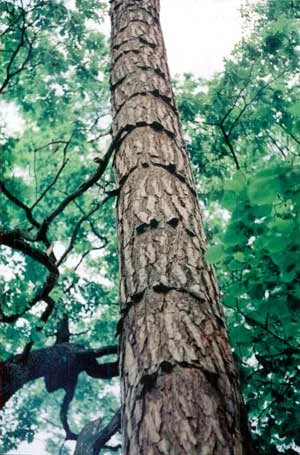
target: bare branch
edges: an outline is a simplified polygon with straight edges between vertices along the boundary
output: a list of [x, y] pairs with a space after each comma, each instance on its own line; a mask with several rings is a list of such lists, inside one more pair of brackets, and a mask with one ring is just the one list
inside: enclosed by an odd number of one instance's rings
[[1, 33], [0, 34], [0, 38], [1, 38], [10, 31], [13, 27], [19, 20], [20, 19], [24, 16], [24, 11], [21, 11], [21, 12], [15, 19], [11, 21], [7, 28]]
[[98, 349], [95, 349], [92, 351], [96, 358], [102, 357], [106, 355], [113, 355], [118, 353], [118, 346], [116, 345], [107, 345], [109, 346], [102, 347]]
[[266, 135], [267, 135], [273, 144], [277, 148], [284, 159], [287, 157], [287, 156], [282, 148], [270, 133], [268, 130], [265, 130]]
[[[44, 295], [46, 296], [42, 299], [46, 302], [47, 305], [40, 318], [40, 325], [36, 327], [35, 331], [39, 332], [43, 330], [44, 326], [48, 320], [53, 311], [55, 307], [55, 301], [48, 295]], [[33, 342], [31, 339], [25, 346], [22, 355], [24, 359], [27, 359], [30, 352], [33, 346]]]
[[71, 140], [71, 139], [71, 137], [69, 141], [57, 140], [55, 140], [51, 141], [44, 145], [36, 148], [34, 150], [37, 152], [46, 148], [51, 147], [55, 145], [59, 145], [58, 146], [62, 144], [66, 145], [70, 145], [69, 144]]
[[280, 336], [276, 333], [269, 329], [268, 324], [264, 324], [257, 320], [253, 318], [241, 310], [240, 306], [239, 305], [238, 299], [236, 299], [236, 306], [237, 310], [245, 319], [250, 325], [260, 327], [260, 328], [268, 333], [279, 341], [291, 348], [295, 348], [288, 341]]
[[37, 261], [47, 268], [51, 273], [58, 273], [57, 267], [51, 258], [44, 252], [34, 247], [24, 239], [24, 236], [21, 230], [17, 229], [16, 230], [6, 231], [0, 228], [0, 244], [5, 245], [11, 248], [22, 252], [26, 255]]
[[[104, 247], [102, 246], [100, 247], [96, 247], [90, 248], [82, 254], [81, 258], [80, 259], [76, 265], [73, 270], [76, 271], [82, 263], [86, 256], [92, 252], [92, 251], [96, 251], [101, 249]], [[66, 290], [67, 293], [69, 289], [69, 286]]]
[[[78, 234], [78, 232], [83, 222], [88, 220], [90, 216], [91, 216], [103, 206], [113, 195], [114, 194], [108, 194], [101, 203], [98, 204], [83, 216], [81, 217], [75, 226], [75, 227], [72, 234], [70, 242], [67, 248], [57, 263], [57, 266], [60, 266], [70, 252], [73, 248]], [[103, 247], [105, 246], [104, 244]]]
[[223, 125], [225, 121], [236, 106], [242, 94], [246, 89], [249, 85], [251, 81], [252, 73], [256, 62], [254, 61], [251, 66], [249, 73], [249, 75], [244, 86], [240, 89], [232, 105], [222, 118], [220, 122], [220, 125]]
[[[47, 303], [48, 309], [44, 310], [51, 313], [53, 309], [52, 304], [52, 298], [50, 302], [50, 298], [49, 295], [56, 283], [59, 275], [58, 269], [54, 269], [53, 271], [49, 272], [44, 283], [41, 287], [36, 293], [34, 297], [28, 302], [23, 310], [19, 312], [9, 316], [5, 315], [1, 307], [0, 308], [0, 322], [7, 323], [11, 323], [16, 321], [35, 305], [38, 302], [43, 300]], [[49, 305], [51, 301], [50, 306]]]
[[41, 300], [44, 300], [47, 304], [47, 308], [42, 316], [42, 322], [46, 322], [52, 312], [54, 304], [53, 300], [49, 296], [49, 295], [56, 283], [59, 275], [59, 271], [52, 256], [48, 256], [48, 254], [34, 247], [25, 240], [20, 230], [6, 231], [0, 229], [0, 244], [4, 245], [22, 252], [28, 256], [35, 260], [48, 269], [49, 272], [43, 285], [22, 311], [10, 316], [5, 315], [2, 308], [0, 308], [0, 321], [7, 323], [15, 322], [18, 318], [24, 314], [36, 303]]
[[[90, 226], [92, 232], [97, 238], [103, 242], [103, 246], [96, 248], [90, 249], [87, 253], [86, 251], [85, 255], [87, 254], [94, 249], [99, 249], [104, 247], [107, 245], [108, 241], [107, 237], [104, 236], [99, 233], [92, 219], [91, 218], [87, 218], [89, 219], [87, 220]], [[73, 201], [78, 210], [79, 210], [84, 216], [86, 212], [82, 209], [81, 205], [75, 200]], [[115, 195], [111, 193], [106, 193], [109, 194], [110, 194], [111, 197]], [[98, 185], [100, 184], [96, 183], [97, 186], [100, 186]], [[78, 267], [80, 264], [79, 265], [75, 267], [78, 268]]]
[[92, 143], [100, 139], [109, 135], [111, 135], [112, 131], [111, 132], [111, 127], [109, 130], [103, 131], [98, 134], [98, 135], [93, 138], [89, 140], [88, 139], [88, 143]]

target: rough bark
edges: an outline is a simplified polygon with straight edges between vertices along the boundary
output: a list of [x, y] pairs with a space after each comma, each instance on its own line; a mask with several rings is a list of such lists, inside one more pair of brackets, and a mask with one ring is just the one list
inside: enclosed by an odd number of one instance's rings
[[219, 300], [219, 293], [212, 267], [205, 262], [204, 256], [206, 241], [189, 160], [185, 149], [174, 96], [172, 91], [164, 44], [159, 22], [159, 0], [111, 0], [112, 35], [112, 58], [111, 81], [114, 137], [121, 137], [115, 157], [115, 172], [120, 191], [117, 207], [120, 262], [121, 332], [120, 364], [122, 405], [123, 451], [124, 455], [243, 455], [253, 453], [236, 370], [227, 338], [222, 309]]

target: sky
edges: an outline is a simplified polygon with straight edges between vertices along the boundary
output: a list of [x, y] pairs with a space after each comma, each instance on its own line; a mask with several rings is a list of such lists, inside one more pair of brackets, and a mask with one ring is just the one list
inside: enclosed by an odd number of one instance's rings
[[222, 70], [224, 57], [228, 56], [241, 37], [241, 21], [239, 11], [242, 0], [161, 0], [161, 20], [167, 51], [169, 64], [172, 76], [178, 73], [190, 72], [200, 77], [208, 78], [214, 73]]
[[[199, 77], [208, 78], [215, 72], [222, 71], [224, 57], [228, 57], [234, 46], [241, 37], [241, 23], [239, 12], [242, 0], [161, 0], [161, 22], [166, 45], [169, 65], [172, 76], [182, 73], [193, 73]], [[41, 432], [35, 441], [30, 445], [23, 443], [17, 450], [13, 451], [14, 455], [47, 455], [43, 440], [45, 435]]]

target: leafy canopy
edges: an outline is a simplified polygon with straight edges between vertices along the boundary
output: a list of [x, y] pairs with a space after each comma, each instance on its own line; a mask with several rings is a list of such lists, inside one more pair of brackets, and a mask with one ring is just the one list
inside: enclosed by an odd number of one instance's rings
[[[2, 214], [1, 236], [7, 242], [1, 248], [0, 284], [3, 292], [1, 308], [6, 320], [1, 325], [0, 347], [2, 360], [52, 346], [64, 327], [69, 333], [69, 342], [91, 350], [114, 343], [118, 316], [117, 259], [113, 203], [116, 193], [108, 154], [109, 124], [108, 46], [100, 26], [107, 6], [101, 1], [31, 0], [1, 2], [1, 54], [0, 77], [1, 108], [6, 114], [12, 109], [18, 133], [2, 119], [0, 134], [2, 171], [0, 207]], [[226, 310], [229, 332], [240, 374], [258, 453], [294, 455], [300, 445], [298, 423], [300, 419], [299, 400], [299, 221], [299, 96], [297, 84], [298, 9], [295, 1], [266, 0], [244, 5], [242, 12], [245, 25], [244, 37], [225, 64], [224, 71], [209, 80], [199, 80], [188, 74], [176, 80], [174, 84], [188, 148], [195, 171], [198, 192], [204, 214], [210, 247], [206, 254], [207, 261], [215, 264]], [[108, 423], [118, 407], [113, 379], [103, 382], [83, 372], [78, 377], [74, 397], [66, 412], [61, 413], [66, 391], [61, 387], [49, 394], [40, 378], [18, 391], [6, 405], [3, 417], [6, 429], [1, 448], [3, 452], [17, 448], [22, 440], [32, 441], [37, 431], [48, 432], [47, 453], [71, 454], [69, 446], [63, 444], [67, 428], [63, 418], [66, 414], [69, 428], [77, 434], [87, 422], [101, 415], [104, 425]], [[116, 449], [106, 447], [102, 453], [116, 453]], [[35, 249], [41, 253], [38, 260]]]

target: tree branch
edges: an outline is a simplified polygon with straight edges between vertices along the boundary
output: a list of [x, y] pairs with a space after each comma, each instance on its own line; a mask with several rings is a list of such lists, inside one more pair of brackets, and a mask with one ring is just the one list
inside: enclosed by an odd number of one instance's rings
[[268, 130], [265, 130], [266, 135], [267, 135], [273, 144], [277, 148], [284, 159], [287, 157], [287, 156], [282, 148], [277, 142], [274, 138], [270, 133]]
[[219, 126], [222, 132], [224, 139], [225, 142], [230, 151], [236, 166], [237, 170], [240, 170], [240, 165], [234, 150], [229, 138], [228, 134], [227, 134], [223, 125], [224, 124], [220, 124]]
[[47, 307], [45, 311], [48, 315], [47, 320], [50, 315], [52, 311], [54, 306], [48, 303], [53, 301], [49, 295], [56, 283], [59, 275], [58, 270], [57, 271], [49, 272], [44, 283], [40, 289], [36, 293], [34, 297], [28, 302], [23, 310], [19, 312], [9, 316], [5, 315], [1, 307], [0, 308], [0, 322], [7, 323], [12, 323], [16, 321], [35, 305], [38, 302], [43, 300], [47, 303]]
[[40, 227], [40, 223], [39, 223], [35, 220], [33, 216], [30, 208], [16, 197], [6, 188], [5, 184], [1, 180], [0, 185], [0, 189], [5, 196], [13, 203], [24, 211], [28, 220], [34, 227], [38, 228]]
[[[22, 71], [26, 66], [30, 59], [32, 53], [33, 45], [35, 38], [31, 41], [28, 39], [26, 31], [25, 20], [25, 13], [24, 10], [21, 14], [23, 17], [23, 23], [21, 27], [19, 27], [21, 32], [21, 37], [19, 42], [12, 54], [9, 62], [6, 69], [6, 76], [0, 88], [0, 95], [9, 83], [11, 79]], [[15, 60], [21, 49], [25, 45], [25, 41], [27, 43], [28, 47], [27, 55], [26, 56], [21, 64], [18, 68], [11, 72], [11, 68]]]
[[2, 370], [3, 394], [3, 405], [20, 389], [30, 381], [43, 377], [45, 380], [47, 391], [50, 393], [60, 388], [66, 389], [70, 383], [76, 382], [79, 374], [84, 371], [88, 374], [92, 372], [92, 377], [96, 377], [100, 379], [106, 379], [118, 376], [118, 362], [99, 364], [96, 359], [104, 356], [118, 353], [118, 346], [108, 346], [98, 349], [87, 349], [82, 345], [67, 343], [62, 343], [49, 347], [31, 351], [25, 360], [22, 354], [13, 356], [4, 362]]
[[0, 228], [0, 245], [2, 244], [7, 246], [11, 248], [22, 252], [26, 255], [30, 257], [40, 263], [47, 268], [50, 272], [54, 273], [58, 273], [57, 267], [55, 263], [50, 256], [46, 253], [34, 247], [25, 240], [21, 231], [17, 229], [16, 230], [6, 231]]
[[251, 97], [249, 101], [244, 101], [244, 106], [243, 106], [238, 114], [231, 124], [227, 132], [229, 138], [233, 130], [248, 107], [260, 96], [262, 92], [266, 89], [274, 82], [282, 77], [286, 72], [286, 70], [284, 70], [276, 77], [270, 81], [265, 84], [257, 90], [253, 97]]
[[77, 440], [77, 436], [70, 428], [67, 417], [69, 408], [69, 406], [73, 398], [76, 386], [77, 378], [76, 379], [74, 383], [74, 381], [69, 383], [67, 387], [65, 389], [66, 392], [61, 406], [60, 413], [60, 419], [61, 421], [66, 434], [66, 440]]
[[[48, 269], [49, 272], [43, 285], [37, 292], [33, 298], [27, 304], [23, 310], [10, 316], [5, 315], [2, 308], [0, 306], [0, 321], [6, 323], [10, 323], [14, 322], [28, 310], [39, 301], [43, 300], [47, 303], [47, 307], [41, 318], [42, 322], [46, 322], [53, 310], [54, 306], [54, 301], [49, 296], [49, 295], [56, 283], [59, 275], [59, 270], [53, 258], [47, 254], [31, 245], [23, 239], [21, 231], [17, 230], [11, 231], [5, 231], [0, 228], [0, 244], [4, 245], [22, 252], [38, 262]], [[30, 346], [29, 350], [32, 345], [31, 342], [27, 345]]]
[[250, 84], [253, 70], [256, 62], [254, 61], [251, 66], [249, 73], [249, 75], [244, 86], [240, 89], [233, 103], [229, 109], [224, 115], [220, 122], [220, 125], [223, 125], [225, 121], [236, 106], [241, 96], [244, 91], [248, 86]]
[[118, 410], [110, 422], [106, 427], [102, 428], [101, 422], [101, 418], [91, 422], [86, 425], [83, 429], [79, 435], [77, 443], [75, 450], [74, 455], [98, 455], [105, 445], [109, 440], [116, 432], [120, 430], [121, 424], [121, 412], [122, 411]]
[[250, 325], [260, 327], [260, 328], [268, 333], [279, 341], [283, 343], [289, 347], [290, 348], [295, 348], [288, 341], [280, 336], [269, 329], [268, 324], [264, 324], [248, 315], [244, 312], [241, 309], [239, 305], [238, 299], [236, 299], [236, 306], [237, 310], [245, 319]]
[[51, 214], [45, 218], [40, 227], [39, 231], [37, 235], [36, 240], [40, 240], [45, 237], [50, 224], [65, 208], [67, 205], [81, 195], [97, 182], [102, 175], [105, 171], [112, 155], [114, 151], [119, 145], [126, 136], [130, 133], [131, 129], [127, 127], [119, 131], [119, 132], [110, 145], [100, 164], [95, 172], [90, 176], [88, 180], [79, 186], [74, 192], [67, 196]]
[[[95, 226], [93, 221], [90, 218], [87, 220], [90, 226], [91, 230], [96, 237], [103, 242], [103, 246], [104, 248], [108, 243], [108, 238], [100, 234]], [[82, 208], [80, 204], [75, 200], [74, 199], [74, 204], [80, 212], [84, 215], [87, 213], [82, 209]], [[97, 247], [96, 249], [99, 249], [103, 247], [101, 245], [101, 247]], [[109, 193], [112, 197], [114, 195], [110, 193]], [[97, 185], [99, 185], [98, 183]]]
[[57, 266], [60, 266], [70, 252], [73, 248], [80, 228], [83, 222], [88, 220], [90, 216], [92, 216], [98, 209], [104, 205], [106, 201], [110, 199], [112, 196], [110, 193], [109, 195], [105, 197], [103, 201], [99, 203], [88, 212], [81, 217], [75, 226], [68, 246], [57, 263]]
[[292, 132], [287, 131], [286, 127], [281, 123], [278, 123], [278, 124], [284, 132], [292, 138], [296, 143], [300, 145], [300, 140], [296, 138], [296, 136], [291, 133]]
[[[47, 146], [51, 144], [52, 146], [55, 142], [56, 144], [61, 143], [65, 143], [65, 145], [63, 151], [63, 159], [61, 164], [54, 178], [53, 179], [37, 199], [31, 207], [30, 210], [33, 210], [39, 203], [44, 197], [50, 189], [54, 186], [63, 170], [67, 164], [68, 163], [68, 159], [66, 157], [67, 149], [72, 139], [72, 135], [70, 139], [70, 140], [66, 142], [64, 141], [55, 141], [51, 143], [47, 144]], [[44, 147], [40, 147], [40, 148], [35, 150], [35, 152], [38, 150], [43, 148]]]
[[[43, 298], [47, 305], [40, 318], [40, 323], [43, 323], [37, 327], [36, 326], [36, 331], [38, 332], [42, 331], [44, 326], [48, 320], [53, 311], [55, 307], [55, 301], [48, 295]], [[24, 359], [27, 359], [32, 347], [33, 347], [33, 342], [31, 339], [25, 346], [22, 355]]]

